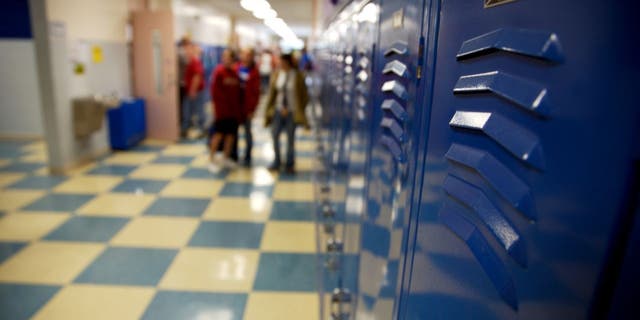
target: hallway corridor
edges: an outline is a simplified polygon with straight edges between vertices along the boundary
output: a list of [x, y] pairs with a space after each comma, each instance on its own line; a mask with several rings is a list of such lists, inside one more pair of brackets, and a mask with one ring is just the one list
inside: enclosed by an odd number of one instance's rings
[[147, 142], [127, 152], [112, 153], [97, 162], [86, 165], [63, 177], [46, 175], [46, 145], [41, 142], [16, 142], [0, 141], [0, 319], [172, 319], [259, 320], [318, 319], [318, 297], [315, 278], [316, 250], [311, 174], [314, 145], [310, 134], [299, 130], [297, 145], [297, 173], [294, 177], [270, 172], [266, 169], [273, 156], [269, 133], [263, 128], [255, 128], [254, 167], [212, 175], [206, 169], [208, 155], [202, 140], [169, 145]]

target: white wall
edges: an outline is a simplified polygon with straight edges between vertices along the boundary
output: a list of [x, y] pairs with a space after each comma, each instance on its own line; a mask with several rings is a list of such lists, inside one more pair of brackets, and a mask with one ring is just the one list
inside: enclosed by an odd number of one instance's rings
[[0, 102], [0, 136], [7, 136], [18, 137], [23, 136], [34, 137], [43, 135], [43, 126], [35, 60], [34, 44], [32, 39], [0, 39], [0, 50], [2, 54], [0, 60]]
[[176, 41], [186, 35], [190, 36], [192, 41], [209, 45], [213, 45], [224, 46], [228, 43], [230, 35], [230, 21], [227, 17], [219, 15], [211, 15], [207, 17], [199, 17], [177, 14], [174, 17], [174, 25]]
[[87, 39], [114, 42], [126, 42], [125, 33], [128, 17], [129, 4], [127, 0], [47, 0], [47, 13], [51, 21], [60, 21], [65, 23], [67, 30], [68, 39]]

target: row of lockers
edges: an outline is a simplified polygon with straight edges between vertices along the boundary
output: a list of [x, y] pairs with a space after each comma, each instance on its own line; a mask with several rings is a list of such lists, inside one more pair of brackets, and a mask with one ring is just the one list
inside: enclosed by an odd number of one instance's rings
[[347, 2], [335, 14], [316, 49], [318, 73], [313, 82], [318, 95], [318, 170], [315, 176], [319, 253], [318, 274], [323, 319], [538, 319], [623, 318], [631, 311], [631, 295], [637, 282], [639, 225], [640, 155], [640, 110], [635, 99], [639, 75], [637, 28], [632, 2], [525, 0], [377, 0]]

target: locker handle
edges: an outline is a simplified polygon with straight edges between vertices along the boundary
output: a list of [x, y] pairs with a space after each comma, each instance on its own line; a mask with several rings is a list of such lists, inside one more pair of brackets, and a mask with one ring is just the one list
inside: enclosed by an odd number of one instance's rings
[[516, 311], [518, 308], [518, 301], [516, 288], [512, 277], [507, 268], [497, 255], [474, 223], [465, 216], [467, 210], [460, 207], [460, 205], [456, 205], [451, 202], [445, 202], [439, 213], [439, 220], [456, 235], [463, 240], [478, 262], [504, 301]]
[[547, 89], [540, 85], [524, 79], [503, 72], [495, 71], [485, 73], [470, 75], [460, 77], [455, 86], [453, 91], [457, 94], [473, 94], [477, 93], [490, 92], [511, 102], [524, 109], [535, 113], [541, 116], [548, 116], [551, 108]]
[[450, 175], [444, 179], [443, 186], [445, 192], [470, 208], [474, 210], [495, 237], [514, 260], [523, 267], [527, 267], [527, 259], [526, 248], [519, 233], [500, 210], [496, 208], [487, 197], [482, 190], [454, 176]]
[[496, 113], [478, 112], [456, 111], [450, 122], [450, 126], [454, 127], [470, 129], [482, 131], [486, 135], [503, 147], [518, 159], [540, 170], [544, 170], [546, 166], [545, 161], [544, 152], [538, 137], [526, 129], [506, 118]]
[[527, 29], [501, 28], [468, 40], [463, 43], [457, 55], [458, 60], [467, 59], [478, 56], [487, 55], [497, 51], [502, 51], [531, 57], [551, 62], [558, 63], [564, 61], [564, 54], [558, 36], [551, 32]]
[[445, 155], [447, 159], [475, 170], [481, 176], [505, 199], [514, 207], [524, 214], [528, 218], [532, 220], [536, 220], [537, 216], [533, 197], [529, 187], [505, 166], [488, 152], [463, 145], [453, 144], [449, 149]]

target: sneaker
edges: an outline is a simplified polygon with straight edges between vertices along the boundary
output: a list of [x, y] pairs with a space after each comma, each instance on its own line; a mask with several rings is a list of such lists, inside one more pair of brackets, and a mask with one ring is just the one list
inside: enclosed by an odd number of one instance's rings
[[210, 173], [211, 172], [212, 174], [216, 174], [220, 173], [221, 169], [221, 168], [218, 164], [214, 163], [209, 163], [207, 167]]
[[224, 159], [222, 162], [224, 167], [228, 168], [229, 169], [234, 169], [238, 167], [238, 164], [234, 161], [231, 159]]

